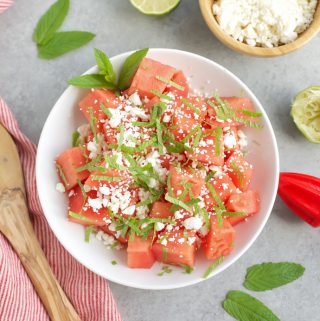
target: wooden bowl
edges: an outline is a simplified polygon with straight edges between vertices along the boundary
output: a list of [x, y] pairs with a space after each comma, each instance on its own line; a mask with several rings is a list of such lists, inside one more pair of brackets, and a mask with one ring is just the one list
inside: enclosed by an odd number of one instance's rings
[[272, 48], [254, 47], [248, 45], [235, 39], [224, 31], [221, 28], [213, 14], [212, 8], [214, 0], [199, 0], [200, 8], [205, 21], [209, 28], [213, 33], [219, 40], [230, 48], [238, 52], [254, 56], [261, 57], [272, 57], [284, 55], [294, 51], [305, 45], [307, 43], [320, 31], [320, 3], [319, 1], [315, 12], [313, 21], [307, 29], [299, 35], [297, 39], [291, 43]]

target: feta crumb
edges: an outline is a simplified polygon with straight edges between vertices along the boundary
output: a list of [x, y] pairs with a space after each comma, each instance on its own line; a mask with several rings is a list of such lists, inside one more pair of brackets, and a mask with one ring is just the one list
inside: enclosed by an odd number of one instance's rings
[[252, 46], [272, 47], [293, 42], [298, 36], [298, 34], [306, 30], [312, 21], [318, 0], [249, 0], [218, 0], [214, 2], [212, 9], [217, 20], [223, 30], [237, 40]]
[[137, 92], [133, 93], [130, 97], [129, 95], [129, 99], [134, 105], [138, 106], [141, 106], [142, 104], [141, 100]]
[[128, 207], [121, 212], [126, 215], [130, 215], [130, 216], [134, 214], [136, 208], [135, 205], [132, 205]]
[[156, 231], [160, 231], [164, 229], [165, 225], [165, 224], [161, 222], [157, 222], [156, 225]]
[[203, 223], [202, 219], [200, 217], [196, 216], [195, 217], [191, 217], [186, 219], [183, 223], [184, 227], [188, 230], [195, 230], [197, 231], [202, 227]]
[[57, 183], [56, 186], [56, 190], [61, 193], [64, 193], [65, 192], [65, 188], [63, 184], [61, 183]]

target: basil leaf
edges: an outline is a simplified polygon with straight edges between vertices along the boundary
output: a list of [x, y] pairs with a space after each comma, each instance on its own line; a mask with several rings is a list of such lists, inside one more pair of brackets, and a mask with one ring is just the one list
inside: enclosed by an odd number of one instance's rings
[[87, 74], [89, 75], [84, 75], [76, 77], [73, 78], [67, 81], [69, 85], [71, 85], [82, 88], [105, 88], [114, 90], [115, 86], [111, 83], [106, 81], [104, 75], [96, 74]]
[[96, 48], [94, 48], [94, 52], [96, 61], [99, 69], [101, 73], [105, 76], [106, 81], [113, 83], [115, 83], [116, 79], [116, 74], [113, 68], [113, 66], [108, 57], [104, 52]]
[[86, 44], [92, 40], [95, 36], [95, 34], [89, 32], [75, 31], [71, 31], [67, 32], [59, 32], [55, 33], [48, 43], [42, 45], [38, 45], [38, 56], [43, 59], [52, 59], [62, 55], [68, 52], [78, 48]]
[[41, 45], [45, 44], [52, 38], [54, 34], [62, 24], [68, 12], [69, 8], [69, 0], [59, 0], [54, 3], [40, 19], [34, 31], [33, 35], [33, 39], [37, 44]]
[[229, 291], [226, 298], [223, 303], [223, 307], [226, 312], [236, 319], [240, 321], [281, 321], [267, 306], [265, 306], [262, 302], [255, 298], [241, 291]]
[[149, 49], [145, 48], [143, 49], [135, 52], [129, 56], [128, 56], [123, 65], [120, 74], [118, 83], [118, 87], [120, 90], [124, 90], [128, 88], [130, 86], [132, 79], [138, 68], [142, 60], [147, 54]]
[[247, 272], [245, 280], [244, 285], [247, 289], [255, 291], [264, 291], [273, 289], [289, 283], [294, 281], [303, 275], [305, 268], [301, 265], [296, 263], [286, 262], [273, 263], [269, 262], [270, 263], [265, 263], [254, 265], [247, 269]]

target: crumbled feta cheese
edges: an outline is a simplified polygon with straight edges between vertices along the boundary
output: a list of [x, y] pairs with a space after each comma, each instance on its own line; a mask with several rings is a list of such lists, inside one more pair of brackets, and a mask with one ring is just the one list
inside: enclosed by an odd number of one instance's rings
[[99, 188], [99, 192], [102, 194], [107, 196], [111, 194], [110, 188], [105, 185], [100, 187]]
[[133, 93], [130, 97], [129, 95], [129, 99], [134, 105], [138, 106], [141, 106], [142, 104], [141, 100], [137, 92]]
[[73, 196], [75, 193], [73, 189], [69, 192], [68, 197], [69, 197]]
[[97, 157], [99, 148], [97, 143], [95, 141], [91, 141], [87, 143], [87, 148], [89, 152], [90, 150], [89, 158], [91, 158], [92, 159]]
[[175, 212], [174, 215], [175, 219], [180, 219], [184, 217], [184, 215], [182, 214], [180, 210], [179, 210]]
[[182, 244], [186, 241], [185, 240], [184, 238], [180, 238], [176, 241], [180, 244]]
[[156, 231], [160, 231], [164, 229], [165, 225], [165, 224], [161, 222], [157, 222], [156, 225]]
[[164, 238], [163, 238], [160, 243], [165, 246], [167, 245], [168, 241]]
[[119, 127], [120, 124], [123, 116], [121, 110], [112, 108], [109, 108], [109, 110], [112, 115], [111, 119], [109, 119], [109, 123], [110, 127], [115, 128]]
[[227, 33], [239, 41], [246, 43], [251, 46], [271, 47], [289, 43], [295, 40], [298, 36], [298, 34], [306, 30], [312, 21], [318, 0], [237, 0], [216, 0], [213, 5], [213, 12], [221, 28]]
[[191, 245], [196, 241], [196, 237], [188, 237], [188, 240], [187, 241], [189, 245]]
[[65, 192], [65, 188], [63, 184], [61, 183], [57, 183], [56, 186], [56, 190], [61, 193], [64, 193]]
[[200, 217], [196, 216], [188, 218], [183, 222], [184, 227], [188, 230], [195, 230], [197, 231], [202, 227], [203, 223], [202, 219]]
[[136, 208], [135, 205], [132, 205], [126, 208], [127, 209], [122, 210], [122, 213], [126, 215], [130, 215], [130, 216], [134, 214]]
[[165, 123], [169, 123], [171, 119], [171, 116], [167, 114], [166, 113], [163, 117], [163, 122]]
[[88, 205], [95, 211], [96, 211], [102, 208], [103, 205], [102, 200], [101, 198], [96, 198], [94, 199], [89, 197], [88, 200]]
[[233, 132], [227, 132], [226, 134], [225, 132], [224, 139], [224, 147], [225, 145], [228, 149], [232, 149], [236, 146], [237, 142], [235, 135], [234, 136]]
[[136, 213], [139, 218], [145, 218], [149, 212], [149, 210], [148, 206], [140, 206], [136, 208]]

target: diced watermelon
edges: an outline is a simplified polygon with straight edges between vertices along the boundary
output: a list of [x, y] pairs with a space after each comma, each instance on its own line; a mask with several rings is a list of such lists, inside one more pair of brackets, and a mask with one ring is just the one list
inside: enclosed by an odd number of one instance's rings
[[247, 214], [246, 216], [231, 216], [227, 218], [231, 225], [235, 225], [244, 220], [249, 216], [253, 215], [259, 212], [260, 208], [260, 197], [258, 192], [254, 190], [249, 190], [242, 193], [232, 193], [226, 205], [228, 211], [233, 212], [243, 212]]
[[164, 245], [158, 242], [153, 243], [152, 250], [157, 260], [166, 264], [181, 265], [186, 265], [192, 267], [194, 266], [196, 246], [195, 238], [195, 233], [181, 229], [179, 230], [174, 230], [168, 233], [163, 233], [159, 235], [159, 240], [164, 237], [166, 241]]
[[129, 239], [128, 243], [127, 252], [127, 263], [129, 268], [143, 268], [147, 269], [151, 268], [155, 261], [155, 256], [152, 250], [152, 237], [149, 238], [145, 240], [138, 236], [135, 236], [133, 240]]
[[[191, 172], [188, 168], [183, 168], [179, 169], [171, 165], [170, 169], [171, 181], [171, 185], [172, 191], [176, 198], [179, 198], [184, 191], [187, 183], [190, 184], [190, 189], [194, 198], [197, 198], [200, 194], [202, 186], [204, 186], [204, 180], [199, 174]], [[190, 199], [190, 194], [189, 191], [183, 199], [184, 202], [188, 202]]]
[[228, 174], [231, 178], [236, 187], [243, 191], [247, 190], [251, 181], [251, 179], [253, 172], [253, 166], [246, 161], [243, 155], [240, 151], [234, 151], [228, 159], [226, 163]]
[[[221, 97], [221, 100], [227, 102], [229, 105], [235, 112], [236, 117], [251, 121], [257, 121], [256, 117], [249, 116], [241, 112], [242, 110], [251, 111], [256, 111], [255, 107], [252, 102], [249, 98], [239, 97]], [[208, 106], [208, 114], [206, 118], [207, 122], [213, 125], [222, 127], [231, 126], [242, 126], [243, 122], [236, 121], [235, 119], [219, 120], [216, 119], [216, 113], [214, 109], [210, 106]], [[215, 104], [215, 100], [216, 99], [212, 98], [209, 100]]]
[[167, 169], [169, 169], [172, 163], [185, 163], [186, 159], [185, 155], [183, 154], [177, 154], [167, 153], [169, 154], [160, 155], [160, 157], [159, 157], [161, 161], [161, 166]]
[[[172, 127], [170, 131], [174, 136], [177, 141], [182, 141], [191, 131], [195, 129], [205, 117], [206, 111], [206, 106], [202, 98], [196, 97], [191, 97], [187, 99], [188, 103], [185, 103], [181, 100], [178, 101], [172, 116]], [[194, 108], [189, 107], [191, 103]], [[195, 132], [194, 136], [197, 134]], [[197, 110], [198, 112], [194, 111]]]
[[[73, 222], [86, 226], [92, 225], [101, 227], [106, 225], [105, 219], [110, 217], [106, 208], [102, 209], [96, 212], [91, 208], [83, 208], [86, 202], [79, 186], [74, 188], [73, 193], [69, 198], [69, 210], [82, 216], [90, 220], [90, 222], [84, 220], [78, 219], [70, 215], [68, 211], [68, 219]], [[97, 198], [95, 192], [89, 192], [88, 196]]]
[[205, 257], [209, 260], [215, 260], [222, 256], [226, 256], [230, 254], [233, 249], [235, 237], [235, 231], [229, 222], [225, 219], [222, 220], [222, 226], [220, 227], [217, 220], [216, 216], [211, 216], [210, 221], [211, 226], [209, 231], [207, 235], [203, 239], [203, 250]]
[[[227, 174], [223, 173], [219, 174], [217, 174], [209, 180], [209, 182], [216, 192], [220, 199], [224, 202], [228, 199], [231, 194], [235, 192], [236, 188], [232, 180]], [[217, 203], [210, 191], [209, 191], [207, 187], [205, 187], [206, 191], [203, 196], [204, 201], [208, 210], [210, 211], [213, 207], [217, 205]]]
[[189, 92], [189, 88], [186, 77], [182, 71], [177, 71], [179, 72], [175, 73], [172, 79], [173, 82], [183, 87], [183, 90], [181, 90], [173, 86], [168, 86], [165, 91], [173, 93], [175, 96], [180, 97], [187, 97]]
[[130, 87], [128, 90], [128, 96], [137, 91], [140, 97], [146, 97], [151, 98], [155, 96], [151, 91], [157, 91], [163, 93], [167, 85], [165, 82], [160, 80], [156, 78], [157, 76], [162, 77], [168, 80], [171, 80], [176, 71], [173, 67], [163, 64], [157, 61], [153, 60], [149, 58], [144, 58], [140, 64], [139, 68], [134, 76]]
[[103, 124], [107, 116], [100, 108], [100, 104], [103, 103], [105, 107], [110, 108], [118, 108], [121, 104], [114, 93], [107, 89], [94, 89], [94, 91], [90, 91], [79, 103], [80, 109], [89, 122], [90, 120], [90, 108], [92, 108], [92, 114], [97, 120], [96, 128], [98, 132], [102, 132], [103, 128]]
[[186, 151], [186, 156], [189, 158], [205, 164], [222, 166], [224, 163], [224, 150], [223, 137], [222, 132], [219, 139], [217, 142], [216, 136], [212, 134], [209, 134], [213, 131], [207, 131], [208, 134], [204, 137], [200, 139], [198, 146], [194, 148], [194, 152]]
[[76, 169], [85, 165], [86, 163], [85, 153], [83, 149], [79, 147], [75, 147], [66, 150], [61, 154], [60, 154], [56, 160], [56, 164], [58, 168], [58, 172], [62, 183], [63, 183], [66, 190], [70, 190], [77, 185], [77, 179], [83, 181], [90, 175], [89, 171], [85, 170], [80, 172], [76, 172]]
[[167, 202], [161, 201], [157, 201], [153, 203], [151, 211], [149, 216], [153, 218], [169, 218], [173, 216], [173, 214], [170, 210], [170, 209], [172, 206], [172, 204]]

